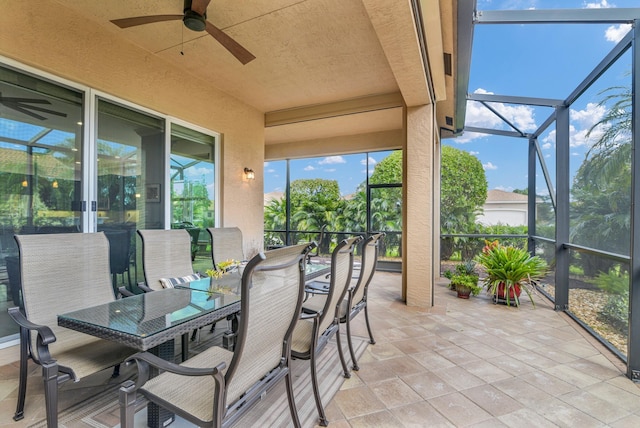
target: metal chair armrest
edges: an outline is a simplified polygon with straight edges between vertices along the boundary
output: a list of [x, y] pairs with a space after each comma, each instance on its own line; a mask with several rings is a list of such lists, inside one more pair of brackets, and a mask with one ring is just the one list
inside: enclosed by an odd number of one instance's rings
[[145, 283], [141, 282], [137, 284], [138, 288], [139, 288], [145, 292], [150, 292], [154, 291], [154, 290], [147, 286]]
[[119, 294], [123, 297], [130, 297], [136, 295], [125, 287], [119, 287], [118, 292], [119, 290]]
[[322, 311], [314, 311], [310, 309], [307, 309], [303, 308], [302, 312], [299, 319], [306, 319], [319, 318], [322, 313]]
[[28, 320], [18, 307], [13, 307], [8, 309], [8, 312], [12, 319], [21, 327], [29, 330], [33, 330], [37, 331], [39, 336], [40, 336], [42, 345], [47, 345], [56, 341], [56, 337], [52, 330], [48, 326], [36, 324]]
[[140, 388], [149, 380], [150, 374], [150, 367], [156, 368], [162, 371], [167, 371], [175, 374], [187, 376], [214, 376], [223, 371], [227, 364], [223, 362], [214, 367], [208, 368], [201, 368], [187, 367], [176, 364], [161, 358], [149, 352], [143, 352], [133, 355], [127, 362], [135, 361], [138, 367], [138, 378], [135, 385], [135, 390]]

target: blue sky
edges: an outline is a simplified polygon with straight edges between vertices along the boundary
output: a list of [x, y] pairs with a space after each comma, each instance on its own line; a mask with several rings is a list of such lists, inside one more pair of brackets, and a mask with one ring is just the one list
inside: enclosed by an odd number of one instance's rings
[[[598, 24], [552, 24], [540, 25], [529, 24], [525, 25], [477, 25], [474, 34], [470, 78], [468, 91], [503, 95], [565, 99], [629, 30], [627, 26]], [[483, 164], [490, 189], [512, 190], [525, 188], [527, 184], [527, 140], [521, 139], [466, 133], [459, 138], [443, 140], [443, 144], [450, 145], [474, 154]], [[571, 172], [575, 174], [596, 134], [586, 139], [587, 130], [604, 114], [604, 108], [597, 105], [602, 96], [599, 92], [608, 87], [630, 84], [631, 55], [627, 53], [590, 89], [573, 105], [570, 113], [571, 127]], [[365, 179], [366, 161], [364, 154], [291, 161], [292, 178], [317, 178], [338, 179], [342, 195], [349, 195]], [[477, 0], [477, 10], [640, 7], [639, 0]], [[493, 107], [523, 131], [532, 133], [552, 113], [552, 109], [492, 103]], [[466, 125], [504, 130], [511, 129], [491, 112], [477, 103], [468, 102], [466, 114]], [[285, 187], [285, 161], [265, 163], [265, 193], [282, 191]], [[552, 127], [539, 140], [550, 174], [555, 175], [555, 132]], [[370, 153], [369, 170], [386, 155], [390, 152]], [[537, 187], [537, 194], [548, 194], [540, 178]]]
[[[470, 79], [468, 91], [488, 94], [565, 99], [629, 30], [629, 26], [598, 24], [532, 24], [522, 25], [504, 24], [500, 25], [477, 25], [474, 34]], [[478, 157], [482, 163], [491, 189], [495, 188], [508, 191], [525, 188], [527, 184], [527, 141], [522, 139], [492, 136], [485, 134], [466, 133], [459, 138], [443, 140], [445, 144], [468, 151]], [[571, 176], [585, 158], [586, 152], [598, 134], [587, 137], [587, 130], [602, 117], [605, 109], [597, 104], [603, 96], [600, 92], [606, 88], [618, 85], [625, 86], [630, 85], [631, 56], [628, 52], [590, 89], [573, 104], [570, 114], [571, 134]], [[594, 0], [590, 1], [572, 0], [477, 0], [478, 10], [634, 7], [640, 7], [638, 0]], [[532, 133], [552, 112], [551, 108], [536, 108], [527, 106], [492, 103], [493, 107], [523, 131]], [[468, 102], [465, 125], [486, 128], [512, 130], [497, 117], [477, 102]], [[552, 127], [539, 141], [551, 175], [555, 174], [555, 132]], [[547, 194], [547, 190], [538, 179], [537, 194]]]
[[[366, 154], [340, 155], [305, 159], [291, 160], [291, 180], [318, 178], [338, 180], [341, 195], [345, 196], [354, 193], [357, 187], [366, 180], [367, 170], [368, 165], [369, 174], [373, 172], [374, 166], [391, 153], [391, 151], [368, 153], [368, 160]], [[265, 162], [264, 171], [264, 193], [283, 192], [286, 186], [286, 161], [277, 161], [275, 162]]]

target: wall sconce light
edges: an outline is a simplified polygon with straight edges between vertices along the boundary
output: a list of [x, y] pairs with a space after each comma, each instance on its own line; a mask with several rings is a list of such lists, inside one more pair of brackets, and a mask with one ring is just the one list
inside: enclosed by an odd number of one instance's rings
[[253, 170], [245, 167], [244, 169], [244, 173], [247, 180], [254, 180], [255, 178], [255, 174]]

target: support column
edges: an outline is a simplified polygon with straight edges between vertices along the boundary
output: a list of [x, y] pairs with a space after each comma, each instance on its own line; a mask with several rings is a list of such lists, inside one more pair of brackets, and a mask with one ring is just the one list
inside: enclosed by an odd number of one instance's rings
[[555, 246], [556, 262], [555, 285], [555, 310], [568, 310], [569, 288], [569, 250], [563, 246], [569, 242], [569, 218], [570, 184], [569, 162], [570, 158], [569, 115], [569, 108], [565, 106], [556, 108], [556, 239]]
[[640, 74], [638, 70], [640, 63], [640, 51], [637, 46], [640, 41], [640, 33], [638, 29], [640, 21], [636, 19], [631, 31], [634, 31], [632, 47], [632, 97], [633, 101], [632, 108], [632, 180], [631, 221], [631, 278], [629, 302], [629, 322], [627, 358], [627, 376], [636, 382], [640, 382], [640, 246], [640, 209], [638, 205], [640, 201], [640, 153], [640, 112], [637, 107], [638, 100], [640, 100]]
[[433, 307], [433, 289], [435, 277], [434, 260], [439, 261], [439, 253], [434, 250], [439, 248], [439, 230], [437, 218], [434, 214], [434, 200], [440, 196], [435, 190], [439, 181], [439, 172], [434, 166], [436, 143], [434, 109], [431, 104], [417, 107], [407, 107], [406, 112], [406, 138], [404, 150], [403, 179], [403, 196], [404, 200], [403, 223], [403, 295], [408, 306]]

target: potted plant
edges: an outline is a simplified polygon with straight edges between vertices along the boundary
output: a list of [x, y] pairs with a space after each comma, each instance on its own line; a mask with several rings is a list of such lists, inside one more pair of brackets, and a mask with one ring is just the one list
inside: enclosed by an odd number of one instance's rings
[[443, 275], [450, 280], [450, 288], [456, 290], [459, 298], [468, 299], [472, 295], [477, 295], [483, 287], [478, 285], [479, 277], [475, 269], [476, 264], [474, 260], [469, 260], [457, 265], [454, 272], [447, 270]]
[[452, 275], [451, 280], [451, 284], [455, 289], [457, 293], [457, 297], [467, 299], [472, 295], [476, 295], [481, 291], [482, 287], [478, 285], [479, 277], [474, 274], [463, 274], [457, 273]]
[[475, 260], [484, 267], [487, 275], [483, 282], [488, 292], [494, 296], [494, 301], [504, 301], [508, 306], [513, 302], [519, 307], [519, 297], [523, 288], [535, 306], [532, 295], [532, 282], [545, 274], [547, 270], [547, 263], [538, 256], [531, 256], [526, 250], [512, 246], [503, 246], [497, 241], [487, 242], [481, 253]]

